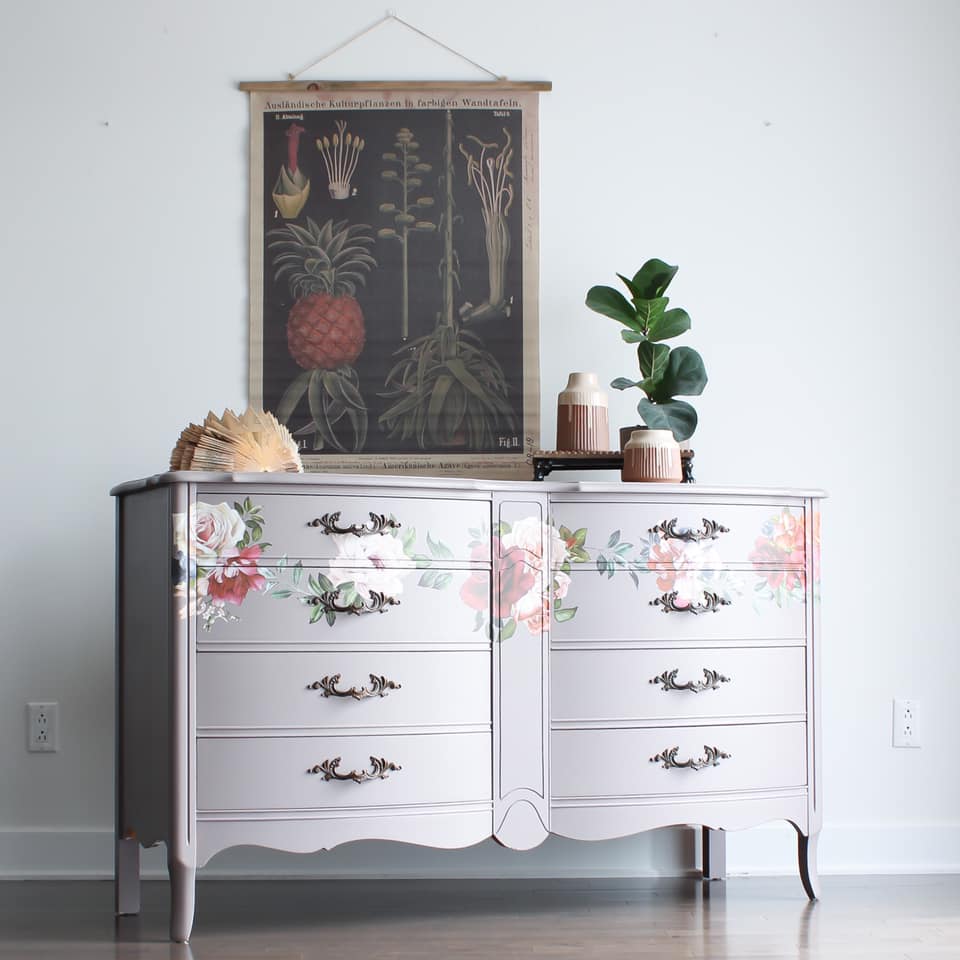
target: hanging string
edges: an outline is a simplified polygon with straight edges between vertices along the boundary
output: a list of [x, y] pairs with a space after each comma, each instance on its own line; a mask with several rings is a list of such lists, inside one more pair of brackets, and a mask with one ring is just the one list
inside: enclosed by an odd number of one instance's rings
[[292, 81], [341, 50], [377, 29], [385, 23], [395, 21], [439, 47], [491, 76], [496, 80], [506, 80], [506, 77], [499, 75], [401, 18], [392, 10], [388, 10], [383, 17], [333, 48], [315, 60], [298, 70], [288, 74], [288, 79]]

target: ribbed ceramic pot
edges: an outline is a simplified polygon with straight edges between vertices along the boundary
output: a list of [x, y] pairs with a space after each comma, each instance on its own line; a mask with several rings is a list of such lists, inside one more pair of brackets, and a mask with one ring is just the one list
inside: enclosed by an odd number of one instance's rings
[[633, 431], [624, 449], [624, 462], [622, 470], [622, 480], [626, 482], [682, 482], [682, 469], [680, 447], [670, 430], [639, 429]]
[[561, 451], [581, 452], [604, 451], [609, 450], [609, 423], [607, 394], [599, 388], [597, 374], [576, 372], [570, 374], [565, 388], [558, 396], [557, 433], [556, 450]]

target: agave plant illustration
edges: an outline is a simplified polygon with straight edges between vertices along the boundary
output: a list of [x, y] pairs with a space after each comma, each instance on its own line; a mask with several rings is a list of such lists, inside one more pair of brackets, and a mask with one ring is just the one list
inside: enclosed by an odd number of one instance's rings
[[365, 140], [346, 131], [346, 121], [335, 121], [337, 131], [330, 137], [324, 136], [315, 141], [324, 161], [328, 176], [328, 187], [331, 198], [335, 200], [344, 200], [350, 196], [352, 178], [356, 170], [360, 154], [365, 145]]
[[423, 218], [423, 211], [433, 206], [435, 199], [431, 196], [416, 196], [423, 184], [422, 174], [432, 171], [431, 163], [422, 162], [417, 152], [420, 146], [409, 129], [403, 126], [397, 133], [393, 151], [382, 153], [382, 159], [392, 165], [381, 172], [382, 179], [398, 185], [400, 189], [399, 203], [386, 202], [379, 206], [380, 213], [393, 216], [394, 226], [380, 229], [377, 234], [378, 238], [400, 242], [401, 250], [401, 339], [407, 341], [409, 334], [409, 283], [408, 246], [410, 233], [431, 233], [437, 230], [436, 224]]
[[304, 132], [303, 126], [293, 122], [286, 131], [288, 160], [286, 165], [282, 165], [272, 192], [272, 198], [283, 219], [294, 219], [299, 215], [308, 200], [310, 191], [310, 181], [298, 166], [299, 139]]
[[468, 149], [461, 143], [458, 148], [466, 161], [467, 178], [478, 194], [481, 202], [485, 231], [485, 242], [488, 265], [489, 292], [486, 301], [463, 312], [466, 320], [484, 319], [505, 312], [506, 300], [505, 291], [506, 271], [510, 250], [510, 236], [507, 220], [514, 196], [510, 166], [513, 156], [512, 139], [507, 129], [503, 128], [505, 141], [502, 147], [496, 142], [487, 143], [472, 135], [465, 137], [479, 149]]
[[401, 358], [387, 375], [384, 395], [394, 400], [393, 404], [378, 420], [391, 438], [413, 439], [422, 450], [431, 444], [452, 445], [467, 444], [474, 449], [493, 446], [500, 432], [517, 429], [512, 408], [507, 401], [508, 387], [502, 368], [478, 335], [465, 329], [454, 308], [455, 288], [459, 288], [458, 259], [453, 244], [454, 201], [453, 196], [453, 120], [451, 112], [447, 110], [442, 174], [439, 180], [443, 206], [440, 222], [443, 250], [440, 266], [442, 305], [435, 329], [429, 334], [413, 341], [397, 352]]
[[365, 347], [366, 334], [363, 313], [355, 296], [357, 286], [365, 283], [366, 273], [377, 264], [366, 248], [375, 243], [367, 225], [327, 220], [321, 227], [308, 217], [305, 228], [291, 222], [268, 233], [268, 247], [273, 253], [276, 281], [286, 281], [294, 301], [287, 319], [287, 340], [291, 357], [305, 371], [288, 386], [275, 412], [280, 422], [287, 423], [306, 392], [312, 421], [293, 432], [295, 436], [313, 434], [314, 450], [330, 446], [342, 451], [347, 449], [343, 441], [344, 420], [350, 426], [351, 450], [360, 451], [366, 442], [368, 419], [366, 406], [359, 389], [359, 378], [352, 365]]

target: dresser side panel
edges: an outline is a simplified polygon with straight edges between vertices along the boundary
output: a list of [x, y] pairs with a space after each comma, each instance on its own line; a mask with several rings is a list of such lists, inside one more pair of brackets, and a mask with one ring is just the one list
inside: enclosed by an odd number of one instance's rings
[[118, 691], [118, 828], [121, 836], [134, 836], [146, 846], [168, 838], [170, 818], [170, 692], [171, 566], [172, 549], [171, 506], [172, 488], [162, 487], [119, 498], [118, 511]]
[[494, 690], [493, 704], [494, 836], [501, 844], [516, 849], [529, 849], [546, 839], [549, 829], [549, 792], [548, 681], [549, 615], [543, 614], [550, 587], [549, 539], [545, 534], [549, 508], [545, 497], [495, 497], [494, 514], [496, 521], [493, 556]]

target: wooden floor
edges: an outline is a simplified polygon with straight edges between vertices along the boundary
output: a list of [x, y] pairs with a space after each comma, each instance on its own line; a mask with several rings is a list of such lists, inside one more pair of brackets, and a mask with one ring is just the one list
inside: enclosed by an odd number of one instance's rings
[[152, 881], [143, 885], [144, 910], [140, 916], [114, 920], [109, 882], [0, 882], [0, 958], [12, 960], [111, 958], [182, 960], [302, 960], [314, 958], [378, 960], [452, 958], [706, 958], [710, 960], [782, 958], [898, 960], [960, 960], [960, 877], [824, 878], [822, 901], [808, 904], [797, 879], [740, 879], [704, 884], [697, 880], [581, 881], [346, 881], [202, 881], [198, 886], [196, 923], [190, 946], [167, 943], [167, 884]]

